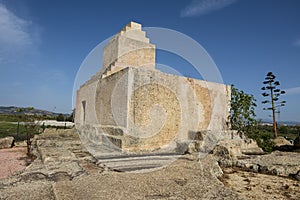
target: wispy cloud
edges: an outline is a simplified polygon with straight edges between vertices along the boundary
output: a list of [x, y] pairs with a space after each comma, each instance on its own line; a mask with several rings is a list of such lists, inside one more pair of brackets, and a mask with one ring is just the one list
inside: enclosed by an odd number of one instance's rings
[[294, 44], [295, 46], [300, 47], [300, 39], [299, 39], [295, 41]]
[[300, 87], [296, 87], [292, 88], [288, 88], [283, 91], [286, 91], [286, 94], [289, 95], [293, 95], [300, 94]]
[[236, 2], [238, 0], [193, 0], [188, 6], [181, 11], [181, 17], [190, 17], [202, 15], [209, 13], [213, 11], [221, 9], [230, 5]]
[[28, 32], [28, 27], [31, 23], [17, 16], [12, 12], [6, 8], [6, 6], [0, 3], [0, 40], [1, 44], [10, 45], [27, 45], [32, 43], [31, 38], [29, 33]]
[[30, 47], [32, 49], [36, 44], [38, 36], [36, 26], [30, 21], [22, 18], [18, 16], [7, 8], [4, 4], [0, 2], [0, 59], [2, 62], [8, 59], [9, 55], [15, 55], [15, 54], [25, 50]]

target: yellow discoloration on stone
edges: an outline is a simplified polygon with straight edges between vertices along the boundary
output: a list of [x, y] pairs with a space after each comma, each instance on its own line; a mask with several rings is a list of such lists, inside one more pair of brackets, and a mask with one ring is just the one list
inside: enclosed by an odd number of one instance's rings
[[206, 87], [202, 86], [196, 83], [194, 79], [188, 78], [187, 79], [188, 84], [189, 82], [191, 89], [192, 87], [194, 91], [196, 96], [197, 96], [197, 100], [200, 104], [201, 103], [203, 111], [201, 114], [204, 116], [200, 117], [203, 119], [201, 120], [200, 120], [198, 128], [200, 130], [206, 130], [208, 127], [211, 120], [212, 114], [212, 103], [214, 100], [213, 92], [209, 90], [207, 84]]
[[[148, 150], [153, 150], [158, 148], [169, 143], [177, 134], [181, 119], [181, 108], [180, 103], [174, 93], [170, 89], [158, 84], [148, 84], [142, 86], [135, 90], [131, 98], [130, 104], [129, 115], [130, 120], [136, 130], [137, 137], [140, 137], [138, 145], [132, 146], [126, 149], [137, 148], [141, 150], [147, 149]], [[165, 115], [163, 123], [158, 122], [157, 119], [159, 114], [161, 115]], [[160, 110], [160, 112], [156, 110], [152, 113], [151, 113], [155, 107]], [[161, 128], [156, 126], [161, 125]]]
[[155, 48], [146, 47], [141, 49], [131, 51], [125, 54], [118, 58], [118, 62], [125, 63], [130, 66], [149, 67], [153, 67], [153, 63], [155, 62]]

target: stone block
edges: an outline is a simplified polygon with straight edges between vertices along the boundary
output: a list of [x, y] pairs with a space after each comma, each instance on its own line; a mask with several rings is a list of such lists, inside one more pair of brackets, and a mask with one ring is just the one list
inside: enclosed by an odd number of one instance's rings
[[107, 135], [103, 137], [105, 137], [109, 140], [110, 143], [111, 141], [111, 145], [114, 145], [115, 146], [114, 149], [115, 147], [122, 148], [122, 140], [114, 137], [108, 136]]
[[123, 130], [121, 128], [113, 127], [104, 127], [102, 128], [104, 133], [109, 135], [116, 136], [123, 136], [124, 134]]
[[0, 138], [0, 149], [9, 148], [13, 147], [14, 145], [14, 138], [12, 137], [7, 137], [3, 138]]

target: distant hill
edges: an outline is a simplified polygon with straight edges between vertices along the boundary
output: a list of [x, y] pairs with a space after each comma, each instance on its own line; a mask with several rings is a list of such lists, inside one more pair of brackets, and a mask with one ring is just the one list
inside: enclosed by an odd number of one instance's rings
[[[44, 115], [54, 117], [58, 116], [61, 113], [57, 113], [44, 110], [38, 109], [33, 108], [33, 109], [26, 108], [22, 107], [8, 106], [9, 107], [4, 106], [0, 106], [0, 114], [5, 114], [9, 115], [20, 114], [37, 115]], [[65, 116], [69, 116], [69, 114], [62, 114]], [[22, 112], [18, 112], [21, 108]]]
[[[300, 122], [294, 121], [277, 121], [277, 124], [281, 125], [285, 125], [292, 126], [300, 125]], [[262, 123], [273, 123], [272, 120], [268, 119], [264, 119], [260, 121], [262, 121]]]

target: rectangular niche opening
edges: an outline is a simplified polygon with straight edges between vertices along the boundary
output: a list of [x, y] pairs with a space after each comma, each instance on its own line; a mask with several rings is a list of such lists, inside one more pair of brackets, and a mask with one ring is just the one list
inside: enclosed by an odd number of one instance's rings
[[81, 108], [82, 106], [81, 112], [82, 110], [81, 115], [81, 120], [82, 124], [84, 124], [86, 119], [86, 101], [82, 101], [82, 105]]

